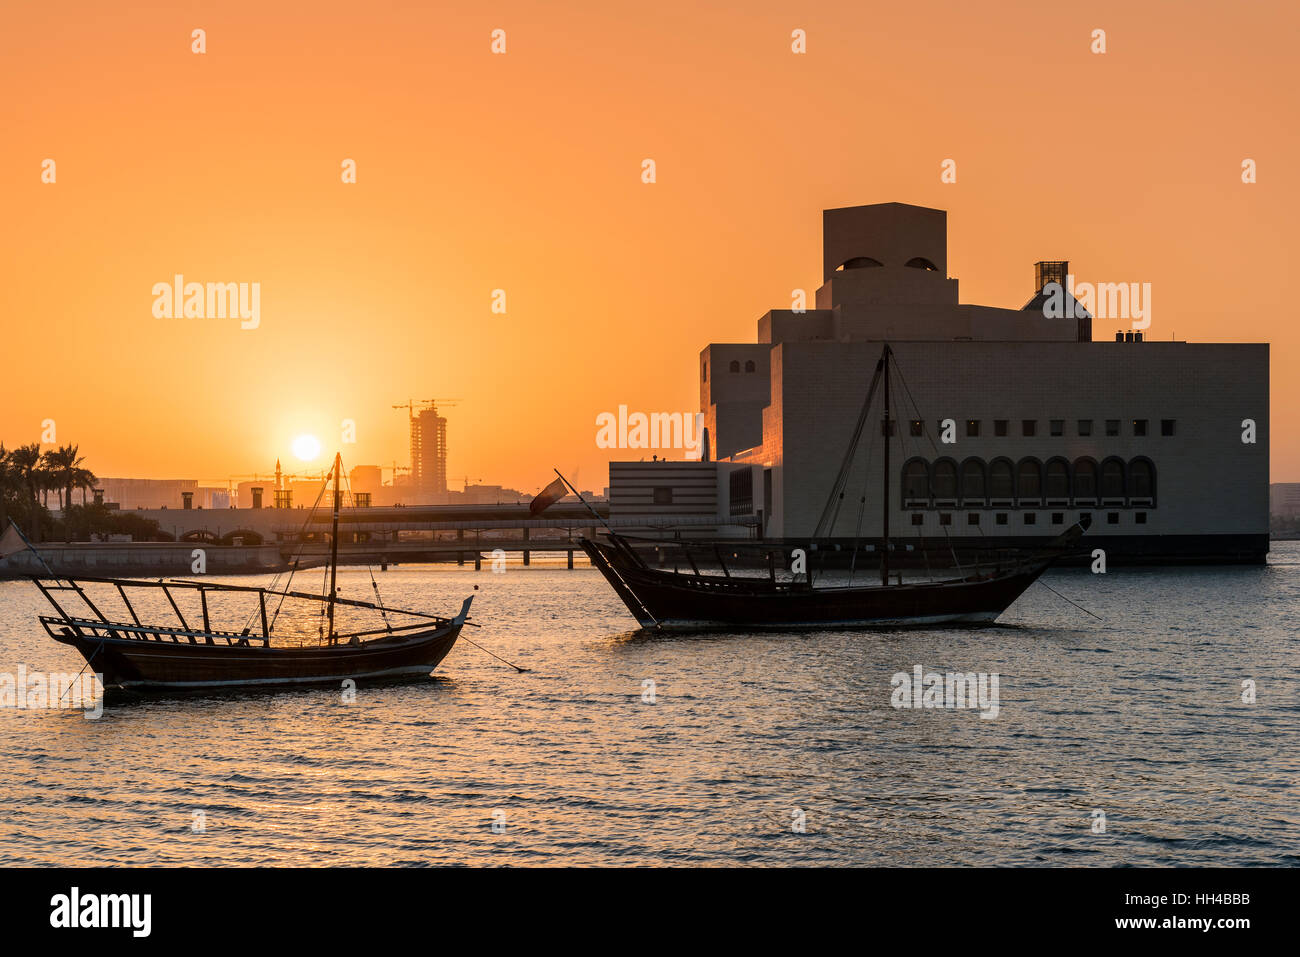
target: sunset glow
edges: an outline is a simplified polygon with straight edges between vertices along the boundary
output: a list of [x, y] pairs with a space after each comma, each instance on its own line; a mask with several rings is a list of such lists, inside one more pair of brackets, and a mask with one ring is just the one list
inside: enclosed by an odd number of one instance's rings
[[[37, 439], [44, 419], [57, 421], [59, 441], [76, 441], [99, 475], [220, 477], [270, 470], [294, 418], [334, 449], [341, 420], [357, 423], [350, 463], [407, 464], [407, 397], [450, 396], [448, 474], [533, 490], [561, 463], [603, 486], [611, 453], [596, 446], [596, 416], [620, 408], [696, 412], [696, 354], [710, 342], [753, 341], [756, 317], [819, 285], [820, 209], [893, 200], [949, 210], [949, 269], [965, 302], [1017, 307], [1029, 297], [1035, 260], [1069, 259], [1079, 279], [1152, 282], [1156, 317], [1148, 338], [1272, 342], [1272, 479], [1300, 479], [1300, 327], [1292, 320], [1288, 283], [1300, 184], [1285, 168], [1297, 152], [1293, 59], [1300, 7], [1266, 2], [1232, 9], [1194, 0], [1176, 6], [1099, 2], [1084, 10], [1036, 3], [746, 8], [744, 17], [690, 3], [660, 2], [630, 29], [619, 12], [594, 4], [564, 12], [515, 1], [449, 16], [437, 7], [261, 4], [128, 6], [106, 18], [99, 4], [13, 4], [0, 35], [0, 113], [7, 354], [31, 360], [10, 366], [0, 434], [9, 447]], [[260, 320], [154, 317], [152, 289], [179, 276], [196, 283], [249, 283], [260, 283]], [[182, 377], [168, 402], [149, 387], [104, 391], [129, 368]], [[491, 54], [491, 30], [508, 30], [509, 55]], [[1089, 51], [1094, 26], [1111, 37], [1105, 57]], [[807, 54], [790, 54], [792, 28], [807, 30]], [[1241, 183], [1243, 158], [1258, 162], [1258, 183]], [[191, 53], [193, 28], [206, 29], [207, 53]], [[41, 183], [43, 159], [57, 160], [57, 183]], [[51, 388], [48, 355], [58, 341], [58, 388]], [[640, 181], [643, 159], [657, 161], [657, 183]], [[956, 183], [939, 180], [946, 158], [957, 161]], [[356, 184], [340, 181], [344, 160], [356, 162]], [[491, 310], [496, 289], [505, 290], [505, 313]]]
[[321, 448], [321, 443], [315, 436], [303, 434], [294, 439], [292, 446], [294, 454], [300, 461], [307, 462], [315, 461], [320, 456]]

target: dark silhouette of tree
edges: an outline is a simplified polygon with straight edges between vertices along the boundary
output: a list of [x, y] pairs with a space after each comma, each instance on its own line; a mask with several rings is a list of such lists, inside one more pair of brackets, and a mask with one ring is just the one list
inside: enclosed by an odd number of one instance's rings
[[26, 500], [29, 522], [28, 534], [34, 541], [41, 542], [42, 515], [43, 511], [39, 496], [40, 491], [45, 483], [46, 473], [42, 466], [43, 457], [38, 443], [31, 443], [15, 449], [9, 453], [9, 463], [17, 471], [22, 487], [26, 492]]

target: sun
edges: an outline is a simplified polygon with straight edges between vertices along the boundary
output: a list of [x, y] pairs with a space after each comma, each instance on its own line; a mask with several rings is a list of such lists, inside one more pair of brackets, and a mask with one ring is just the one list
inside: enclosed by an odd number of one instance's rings
[[321, 446], [319, 440], [312, 435], [304, 434], [295, 438], [292, 443], [292, 449], [295, 456], [301, 461], [308, 462], [316, 460], [320, 456]]

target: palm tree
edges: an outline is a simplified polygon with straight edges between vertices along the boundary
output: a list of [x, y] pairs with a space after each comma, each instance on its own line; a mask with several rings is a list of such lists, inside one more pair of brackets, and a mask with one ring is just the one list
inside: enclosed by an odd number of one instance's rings
[[80, 489], [82, 492], [82, 506], [87, 505], [87, 492], [93, 491], [95, 486], [99, 481], [96, 475], [91, 471], [81, 467], [74, 469], [73, 479], [73, 483], [69, 492], [71, 495], [71, 489]]
[[8, 512], [10, 501], [18, 500], [20, 489], [16, 472], [10, 461], [10, 452], [4, 448], [3, 442], [0, 442], [0, 534], [8, 523]]
[[41, 493], [41, 503], [44, 508], [49, 509], [49, 495], [50, 491], [56, 491], [61, 499], [62, 491], [58, 476], [51, 468], [46, 465], [43, 458], [41, 466], [37, 470], [38, 487]]
[[78, 477], [78, 472], [83, 471], [84, 458], [79, 454], [79, 447], [75, 445], [66, 445], [44, 453], [44, 461], [57, 483], [61, 510], [67, 511], [72, 505], [72, 493]]
[[10, 465], [15, 471], [25, 489], [29, 515], [29, 531], [34, 541], [41, 542], [41, 524], [39, 515], [41, 507], [38, 494], [38, 490], [43, 482], [43, 472], [40, 468], [42, 454], [38, 443], [30, 443], [10, 451], [8, 459]]

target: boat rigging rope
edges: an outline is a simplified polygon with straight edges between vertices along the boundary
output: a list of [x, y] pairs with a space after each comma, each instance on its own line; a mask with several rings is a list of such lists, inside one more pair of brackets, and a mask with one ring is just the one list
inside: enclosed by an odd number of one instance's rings
[[[298, 552], [285, 585], [285, 591], [287, 592], [292, 581], [293, 570], [297, 565], [297, 561], [300, 557], [303, 544], [302, 538], [312, 514], [313, 514], [318, 506], [325, 489], [324, 483], [316, 501], [305, 520], [299, 534], [299, 543]], [[283, 572], [278, 570], [265, 590], [268, 593], [276, 593], [278, 589], [278, 584]], [[251, 628], [254, 616], [259, 610], [255, 609], [250, 612], [243, 630], [246, 634]], [[268, 636], [275, 623], [273, 617], [268, 627]], [[280, 604], [281, 606], [285, 597], [281, 594]], [[279, 604], [274, 615], [278, 616], [279, 610]]]
[[[920, 412], [919, 407], [913, 398], [909, 387], [898, 363], [895, 358], [894, 364], [894, 368], [903, 387], [914, 413], [919, 416]], [[955, 566], [964, 573], [964, 571], [958, 559], [950, 536], [947, 530], [947, 527], [941, 524], [940, 526], [944, 533]], [[922, 431], [928, 441], [937, 458], [940, 454], [932, 436], [923, 427]], [[961, 476], [959, 471], [956, 478], [959, 484], [961, 480]], [[960, 492], [960, 484], [958, 490]]]
[[838, 509], [864, 427], [870, 415], [870, 410], [884, 367], [882, 360], [877, 362], [875, 372], [854, 428], [854, 432], [827, 500], [813, 534], [813, 540], [829, 534], [828, 519], [833, 526], [832, 513], [837, 513]]
[[[305, 544], [305, 535], [307, 526], [319, 506], [328, 482], [323, 480], [321, 489], [312, 508], [305, 519], [299, 534], [299, 546], [297, 551], [282, 593], [267, 630], [268, 634], [273, 630], [292, 582], [293, 577], [300, 563], [302, 551]], [[278, 581], [279, 572], [275, 577]]]
[[1054, 594], [1088, 614], [1099, 621], [1104, 621], [1104, 619], [1085, 608], [1081, 605], [1075, 602], [1054, 589], [1038, 578], [1036, 582], [1046, 588]]
[[481, 645], [464, 636], [463, 631], [459, 638], [485, 653], [509, 666], [519, 673], [531, 672], [531, 669], [520, 667], [497, 655]]
[[865, 488], [869, 480], [874, 443], [874, 436], [868, 441], [864, 463], [863, 491], [859, 500], [859, 508], [854, 537], [852, 558], [850, 567], [849, 586], [852, 587], [856, 565], [856, 555], [859, 543], [865, 511]]
[[[1083, 611], [1087, 614], [1099, 621], [1104, 621], [1104, 619], [1054, 589], [1043, 581], [1041, 577], [1035, 578], [1035, 583], [1041, 585], [1054, 594]], [[999, 563], [997, 552], [994, 550], [994, 575], [996, 573]], [[982, 527], [977, 527], [981, 536], [987, 540], [987, 536], [983, 531]], [[977, 573], [979, 569], [977, 556], [976, 565]]]
[[[823, 537], [832, 538], [842, 505], [845, 489], [849, 485], [854, 461], [865, 424], [869, 419], [869, 409], [879, 378], [879, 368], [870, 388], [867, 401], [861, 412], [849, 450], [837, 476], [836, 481], [813, 536], [814, 540]], [[860, 497], [858, 518], [854, 538], [854, 547], [850, 571], [850, 586], [852, 581], [865, 503], [865, 493]], [[866, 447], [863, 475], [864, 490], [869, 481], [875, 434], [870, 431]], [[815, 573], [810, 570], [807, 574], [810, 589], [815, 581]]]
[[[381, 618], [387, 631], [391, 633], [393, 629], [388, 617], [386, 609], [383, 604], [382, 599], [377, 582], [373, 573], [373, 564], [367, 561], [366, 566]], [[350, 478], [345, 478], [348, 495], [353, 495], [350, 483]], [[355, 496], [353, 498], [355, 504]]]

